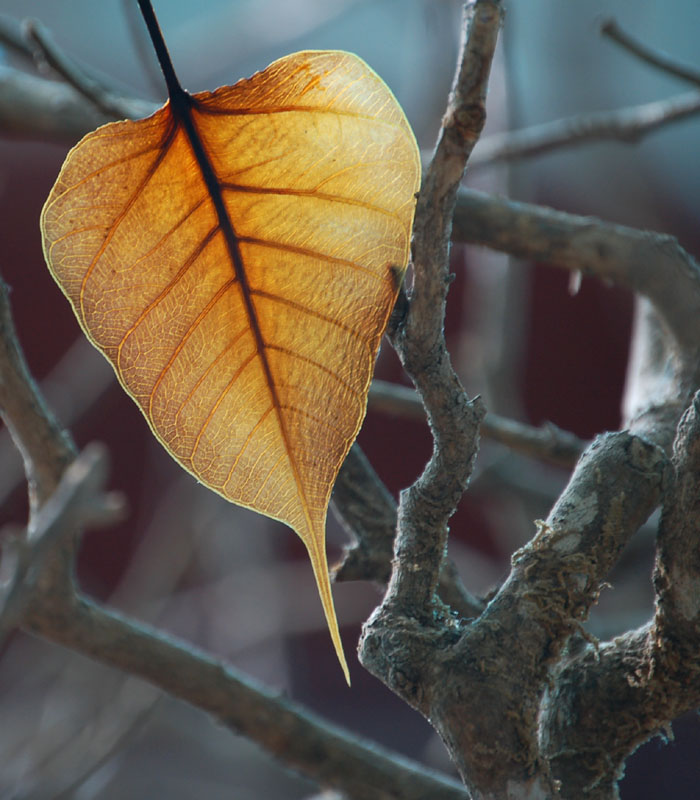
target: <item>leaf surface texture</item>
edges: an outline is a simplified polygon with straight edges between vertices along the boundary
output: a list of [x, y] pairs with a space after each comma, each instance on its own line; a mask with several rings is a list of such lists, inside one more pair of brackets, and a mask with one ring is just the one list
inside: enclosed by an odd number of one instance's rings
[[189, 98], [188, 119], [213, 173], [207, 179], [188, 128], [170, 103], [145, 120], [111, 123], [88, 135], [71, 151], [44, 208], [41, 221], [46, 260], [90, 340], [109, 358], [121, 383], [143, 411], [155, 435], [182, 466], [223, 497], [286, 523], [299, 534], [308, 551], [334, 645], [347, 676], [330, 588], [325, 550], [325, 521], [332, 485], [362, 422], [375, 358], [408, 259], [410, 232], [420, 173], [418, 150], [402, 111], [384, 83], [356, 56], [338, 52], [304, 52], [285, 57], [249, 79]]

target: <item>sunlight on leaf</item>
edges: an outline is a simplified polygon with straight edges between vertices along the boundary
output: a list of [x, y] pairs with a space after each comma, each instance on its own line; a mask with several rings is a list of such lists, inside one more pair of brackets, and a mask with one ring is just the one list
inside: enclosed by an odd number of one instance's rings
[[[184, 468], [228, 499], [286, 523], [296, 531], [307, 547], [335, 649], [348, 677], [332, 600], [325, 550], [325, 522], [332, 485], [363, 420], [374, 361], [406, 264], [420, 165], [415, 139], [401, 110], [388, 88], [358, 57], [342, 52], [305, 52], [285, 57], [246, 81], [192, 96], [186, 120], [168, 104], [146, 120], [111, 123], [86, 136], [69, 154], [42, 213], [45, 259], [89, 338], [109, 358], [121, 383], [141, 408], [157, 438]], [[212, 169], [208, 177], [195, 156], [198, 140]]]

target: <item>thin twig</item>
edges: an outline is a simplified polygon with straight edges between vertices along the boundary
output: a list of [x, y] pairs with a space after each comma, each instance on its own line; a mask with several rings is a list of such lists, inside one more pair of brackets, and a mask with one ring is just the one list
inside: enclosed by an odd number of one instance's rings
[[15, 571], [9, 584], [5, 590], [0, 615], [0, 642], [21, 620], [25, 609], [39, 589], [37, 583], [42, 563], [61, 547], [61, 540], [74, 534], [83, 524], [96, 525], [110, 525], [124, 517], [125, 504], [119, 494], [103, 494], [102, 489], [107, 476], [106, 453], [103, 448], [94, 445], [87, 448], [65, 471], [55, 491], [33, 516], [31, 526], [22, 539], [17, 538], [14, 543], [17, 554]]
[[9, 300], [9, 289], [0, 277], [0, 414], [23, 458], [25, 471], [29, 485], [30, 506], [33, 514], [52, 495], [65, 469], [75, 459], [76, 451], [70, 436], [65, 432], [51, 413], [30, 374], [15, 332]]
[[34, 56], [34, 52], [23, 34], [21, 25], [15, 18], [2, 14], [0, 17], [0, 43], [15, 53], [31, 61]]
[[491, 164], [531, 157], [587, 142], [605, 140], [614, 140], [626, 143], [636, 142], [657, 129], [700, 113], [700, 93], [689, 92], [669, 98], [615, 110], [583, 114], [515, 131], [488, 136], [479, 142], [470, 161], [470, 169], [480, 168]]
[[390, 577], [394, 538], [396, 527], [396, 502], [374, 470], [359, 445], [354, 443], [341, 468], [333, 490], [331, 506], [351, 539], [351, 544], [345, 548], [340, 564], [333, 568], [334, 581], [359, 580], [371, 580], [386, 585]]
[[602, 21], [600, 28], [601, 34], [607, 37], [644, 62], [680, 79], [700, 87], [700, 70], [680, 63], [666, 54], [651, 48], [624, 31], [613, 18]]
[[99, 80], [79, 65], [54, 42], [47, 28], [37, 21], [29, 19], [24, 22], [24, 27], [27, 37], [36, 47], [49, 66], [53, 69], [100, 111], [114, 119], [127, 119], [133, 114], [134, 104], [143, 103], [145, 108], [151, 107], [149, 103], [123, 97], [106, 87], [104, 82]]
[[[2, 136], [47, 141], [72, 145], [84, 135], [101, 125], [114, 120], [114, 115], [108, 115], [96, 108], [93, 103], [89, 102], [70, 85], [38, 77], [0, 64], [0, 129]], [[148, 115], [157, 109], [156, 104], [135, 100], [125, 100], [124, 115], [134, 119]]]
[[[505, 445], [516, 451], [560, 466], [573, 467], [588, 443], [583, 441], [573, 434], [560, 428], [552, 423], [546, 423], [539, 428], [488, 411], [481, 424], [481, 434], [485, 437]], [[384, 412], [421, 421], [425, 419], [425, 410], [415, 391], [407, 387], [375, 379], [371, 385], [369, 393], [369, 407], [376, 411]]]

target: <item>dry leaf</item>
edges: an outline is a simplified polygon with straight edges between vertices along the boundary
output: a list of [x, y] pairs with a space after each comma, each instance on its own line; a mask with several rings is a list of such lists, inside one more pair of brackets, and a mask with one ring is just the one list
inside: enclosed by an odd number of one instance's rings
[[168, 104], [146, 120], [111, 123], [86, 136], [69, 154], [42, 213], [45, 258], [89, 338], [110, 360], [122, 385], [142, 409], [155, 435], [182, 466], [225, 498], [287, 523], [307, 546], [335, 649], [348, 677], [332, 601], [325, 551], [325, 521], [332, 485], [363, 420], [375, 357], [406, 263], [420, 167], [416, 142], [401, 110], [387, 87], [358, 57], [342, 52], [302, 52], [283, 58], [246, 81], [190, 97], [184, 110]]

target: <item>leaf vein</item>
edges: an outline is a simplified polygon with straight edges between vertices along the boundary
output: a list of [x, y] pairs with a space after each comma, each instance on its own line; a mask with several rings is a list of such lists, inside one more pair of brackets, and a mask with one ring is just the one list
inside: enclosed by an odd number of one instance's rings
[[119, 374], [122, 375], [121, 360], [123, 348], [126, 342], [148, 315], [161, 303], [164, 298], [168, 296], [175, 286], [184, 276], [199, 257], [208, 245], [214, 238], [218, 230], [218, 226], [214, 226], [209, 232], [198, 244], [194, 251], [190, 254], [176, 274], [164, 288], [160, 292], [144, 309], [139, 316], [132, 324], [125, 333], [117, 347], [117, 352], [116, 363]]
[[317, 251], [313, 249], [255, 237], [247, 236], [238, 236], [239, 242], [246, 243], [281, 251], [295, 253], [331, 263], [341, 264], [360, 271], [372, 277], [379, 282], [384, 282], [388, 280], [387, 275], [381, 275], [359, 263], [351, 260], [340, 258]]
[[180, 339], [177, 346], [158, 376], [152, 389], [149, 396], [149, 416], [152, 416], [153, 410], [153, 401], [157, 390], [168, 371], [172, 366], [175, 360], [197, 328], [208, 315], [216, 304], [236, 282], [237, 278], [233, 277], [223, 284], [217, 291]]
[[254, 359], [258, 354], [256, 349], [254, 349], [243, 361], [227, 384], [220, 393], [201, 426], [190, 454], [189, 459], [192, 463], [202, 437], [216, 412], [228, 393], [245, 369]]
[[[229, 471], [226, 479], [222, 485], [222, 491], [225, 493], [227, 485], [233, 476], [233, 474], [243, 454], [252, 441], [258, 430], [275, 407], [274, 405], [270, 405], [260, 417], [247, 436], [241, 448], [237, 454]], [[244, 485], [250, 477], [250, 474], [264, 454], [264, 449], [258, 456], [254, 464], [251, 468], [248, 477], [243, 485]], [[243, 486], [239, 487], [242, 491]]]
[[[262, 187], [226, 182], [222, 182], [222, 187], [226, 190], [244, 193], [300, 197], [310, 197], [330, 202], [359, 207], [391, 218], [400, 223], [400, 216], [394, 212], [358, 199], [351, 198], [319, 192], [317, 188], [306, 190], [283, 187]], [[319, 186], [338, 176], [339, 172], [323, 180]]]
[[140, 182], [134, 190], [122, 210], [117, 216], [109, 227], [108, 232], [102, 244], [88, 266], [82, 281], [79, 294], [81, 319], [85, 322], [86, 318], [84, 304], [84, 298], [86, 286], [97, 264], [120, 225], [146, 186], [155, 174], [170, 150], [178, 127], [174, 122], [167, 130], [160, 145], [161, 149], [153, 162]]
[[285, 305], [307, 315], [339, 328], [355, 338], [362, 343], [366, 345], [366, 339], [362, 334], [351, 327], [332, 317], [325, 315], [314, 309], [292, 300], [261, 290], [251, 289], [251, 294]]

